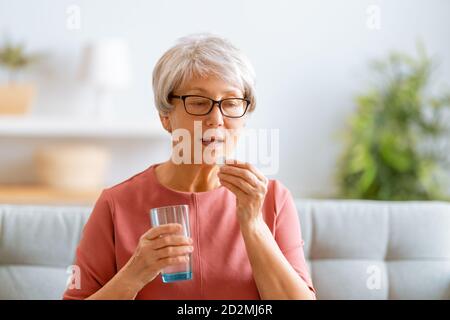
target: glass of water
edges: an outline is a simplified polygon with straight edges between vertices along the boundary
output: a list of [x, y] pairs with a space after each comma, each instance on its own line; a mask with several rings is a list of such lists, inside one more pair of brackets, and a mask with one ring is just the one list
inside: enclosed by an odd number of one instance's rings
[[[159, 226], [164, 224], [175, 223], [182, 225], [182, 230], [179, 234], [190, 238], [189, 211], [189, 205], [175, 205], [173, 206], [168, 206], [156, 208], [151, 208], [150, 213], [151, 227]], [[169, 266], [163, 269], [161, 273], [163, 283], [168, 283], [172, 282], [192, 279], [192, 253], [189, 253], [187, 262], [176, 265]]]

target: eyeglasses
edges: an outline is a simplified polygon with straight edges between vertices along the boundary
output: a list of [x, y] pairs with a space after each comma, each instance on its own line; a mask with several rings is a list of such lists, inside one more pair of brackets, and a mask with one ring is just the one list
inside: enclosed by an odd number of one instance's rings
[[250, 103], [250, 100], [242, 98], [228, 98], [217, 101], [213, 99], [207, 97], [196, 95], [174, 95], [170, 94], [168, 98], [174, 98], [183, 100], [184, 107], [187, 113], [193, 115], [200, 116], [209, 114], [212, 110], [215, 104], [217, 103], [220, 111], [223, 116], [231, 118], [239, 118], [243, 116], [246, 112]]

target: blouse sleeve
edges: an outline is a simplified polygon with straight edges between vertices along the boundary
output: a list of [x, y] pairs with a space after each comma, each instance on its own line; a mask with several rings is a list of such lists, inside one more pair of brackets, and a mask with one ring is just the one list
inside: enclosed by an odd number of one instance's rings
[[304, 243], [301, 233], [301, 228], [298, 215], [294, 201], [289, 190], [276, 181], [278, 187], [276, 193], [276, 202], [280, 208], [276, 208], [275, 233], [275, 239], [286, 258], [299, 275], [306, 283], [311, 290], [315, 293], [315, 292], [305, 259], [303, 247]]
[[103, 190], [100, 196], [96, 202], [93, 210], [88, 220], [83, 229], [81, 239], [77, 247], [71, 280], [63, 295], [63, 299], [84, 299], [93, 294], [105, 285], [116, 273], [116, 265], [114, 239], [113, 211], [112, 211], [106, 190]]

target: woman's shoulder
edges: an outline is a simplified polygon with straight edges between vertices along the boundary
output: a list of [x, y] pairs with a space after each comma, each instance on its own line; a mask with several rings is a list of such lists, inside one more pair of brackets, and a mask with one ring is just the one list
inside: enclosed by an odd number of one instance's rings
[[289, 189], [280, 181], [276, 179], [269, 179], [268, 184], [267, 190], [268, 194], [270, 191], [276, 197], [281, 197], [286, 196], [286, 194], [290, 193]]
[[266, 199], [269, 201], [273, 202], [276, 211], [278, 212], [278, 210], [289, 197], [291, 197], [291, 194], [288, 188], [280, 181], [276, 179], [269, 179], [267, 188]]

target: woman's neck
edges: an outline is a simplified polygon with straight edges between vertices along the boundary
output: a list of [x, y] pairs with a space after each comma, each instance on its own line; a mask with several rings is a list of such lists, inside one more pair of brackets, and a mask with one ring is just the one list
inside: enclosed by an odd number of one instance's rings
[[214, 165], [186, 164], [175, 164], [170, 160], [169, 160], [157, 166], [155, 170], [158, 181], [163, 185], [171, 189], [184, 192], [203, 192], [212, 190], [220, 187], [218, 176], [217, 178], [218, 166]]

